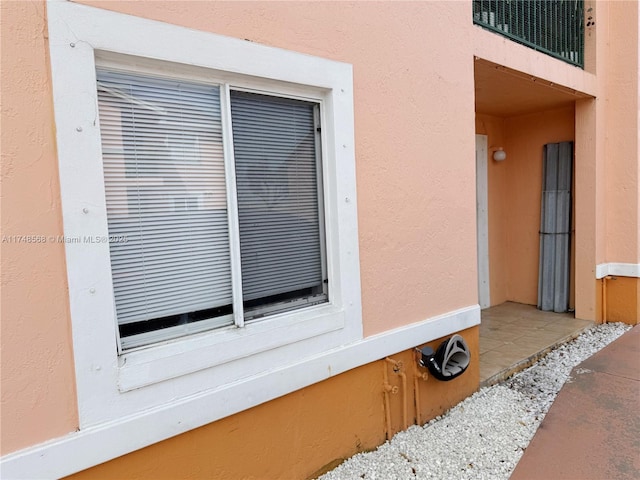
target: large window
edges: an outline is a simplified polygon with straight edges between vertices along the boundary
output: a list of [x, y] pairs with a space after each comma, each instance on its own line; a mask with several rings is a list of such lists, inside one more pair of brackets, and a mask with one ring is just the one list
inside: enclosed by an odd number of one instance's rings
[[[352, 67], [348, 64], [113, 12], [71, 2], [48, 2], [48, 26], [63, 217], [65, 246], [80, 428], [163, 411], [165, 431], [199, 425], [290, 392], [309, 379], [325, 378], [331, 367], [283, 377], [281, 373], [363, 339], [357, 226]], [[205, 401], [196, 411], [182, 408], [184, 402]]]
[[209, 329], [230, 326], [243, 327], [245, 322], [256, 321], [268, 315], [326, 302], [328, 285], [323, 215], [320, 102], [241, 90], [228, 84], [204, 83], [182, 78], [166, 78], [98, 67], [97, 82], [112, 275], [121, 351]]

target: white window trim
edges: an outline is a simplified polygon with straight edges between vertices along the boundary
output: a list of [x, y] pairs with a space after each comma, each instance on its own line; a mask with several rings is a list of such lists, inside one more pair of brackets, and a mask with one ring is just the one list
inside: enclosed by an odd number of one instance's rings
[[327, 262], [331, 292], [330, 303], [285, 313], [243, 327], [203, 333], [117, 356], [117, 332], [108, 243], [66, 242], [66, 253], [80, 427], [85, 428], [165, 405], [180, 399], [218, 391], [213, 397], [225, 402], [233, 382], [257, 379], [266, 373], [362, 339], [362, 331], [355, 180], [352, 69], [350, 65], [64, 1], [48, 1], [48, 25], [63, 216], [65, 236], [71, 239], [108, 238], [97, 102], [95, 62], [97, 52], [106, 57], [126, 55], [143, 70], [147, 61], [180, 64], [181, 71], [198, 73], [205, 69], [239, 80], [246, 79], [246, 86], [262, 90], [311, 95], [323, 101], [323, 172], [325, 199]]

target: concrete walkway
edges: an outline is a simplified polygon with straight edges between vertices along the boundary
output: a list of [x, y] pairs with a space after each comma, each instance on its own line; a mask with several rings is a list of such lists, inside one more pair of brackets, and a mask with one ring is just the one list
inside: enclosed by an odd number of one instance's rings
[[560, 479], [575, 480], [605, 480], [640, 479], [640, 326], [637, 326], [572, 370], [572, 379], [564, 385], [513, 473], [510, 480]]

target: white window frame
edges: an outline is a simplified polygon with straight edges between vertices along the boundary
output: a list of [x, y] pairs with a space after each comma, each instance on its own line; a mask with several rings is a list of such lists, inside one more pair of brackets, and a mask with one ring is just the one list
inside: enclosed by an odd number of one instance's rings
[[[237, 75], [219, 74], [213, 70], [166, 63], [100, 51], [96, 53], [96, 67], [110, 71], [146, 75], [157, 78], [191, 81], [207, 84], [220, 88], [220, 99], [222, 131], [227, 191], [227, 206], [230, 226], [229, 233], [231, 240], [231, 267], [233, 280], [234, 312], [228, 315], [233, 318], [236, 327], [244, 327], [245, 323], [241, 282], [237, 280], [241, 275], [241, 266], [239, 240], [238, 211], [231, 121], [230, 92], [234, 90], [300, 100], [319, 105], [321, 111], [324, 111], [325, 92], [317, 89], [301, 86], [295, 86], [247, 78]], [[323, 222], [320, 240], [324, 265], [327, 254], [326, 250], [324, 224], [324, 186], [323, 193], [317, 198], [322, 204], [319, 214]], [[195, 333], [217, 327], [206, 327], [201, 325], [211, 321], [206, 320], [189, 324]], [[277, 305], [268, 305], [263, 308], [263, 313], [268, 316], [248, 322], [269, 320], [273, 314], [268, 314], [269, 309], [283, 309]], [[150, 334], [161, 338], [161, 330], [153, 330]], [[328, 323], [324, 326], [327, 331], [334, 330], [335, 326]], [[141, 347], [134, 347], [125, 349], [131, 351], [150, 346], [146, 344]], [[319, 170], [324, 171], [326, 161]], [[323, 174], [320, 184], [326, 181]], [[324, 156], [320, 155], [318, 160], [323, 161]], [[117, 348], [122, 352], [120, 343]], [[168, 70], [171, 66], [177, 70]]]
[[[263, 375], [362, 339], [362, 328], [355, 175], [352, 69], [351, 65], [64, 1], [48, 1], [48, 25], [64, 229], [64, 236], [74, 241], [65, 243], [80, 427], [91, 426], [162, 407], [188, 397], [203, 395], [229, 402], [226, 392], [237, 380], [258, 382]], [[240, 328], [228, 328], [205, 332], [118, 355], [115, 310], [108, 244], [100, 240], [108, 237], [96, 85], [96, 57], [102, 65], [113, 61], [136, 71], [164, 69], [170, 74], [195, 78], [203, 73], [243, 88], [316, 100], [322, 103], [322, 134], [324, 205], [328, 275], [331, 295], [328, 303], [274, 315]]]

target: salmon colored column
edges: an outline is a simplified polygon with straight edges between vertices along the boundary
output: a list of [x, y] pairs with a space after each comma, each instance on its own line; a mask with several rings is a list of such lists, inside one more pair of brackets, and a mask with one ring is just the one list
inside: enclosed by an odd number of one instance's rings
[[[576, 211], [577, 259], [576, 270], [577, 284], [576, 317], [602, 320], [602, 281], [595, 278], [595, 265], [603, 263], [640, 263], [639, 230], [639, 209], [640, 199], [638, 190], [639, 168], [638, 124], [638, 2], [592, 2], [593, 12], [598, 32], [587, 30], [587, 43], [592, 49], [589, 59], [589, 68], [598, 75], [597, 100], [581, 100], [576, 103], [576, 175], [577, 204]], [[620, 282], [607, 284], [607, 320], [614, 318], [632, 323], [638, 314], [638, 279], [622, 278]]]
[[602, 321], [602, 298], [601, 281], [596, 279], [595, 270], [596, 265], [607, 261], [607, 194], [606, 190], [607, 148], [607, 133], [609, 129], [606, 116], [607, 90], [609, 70], [607, 62], [610, 38], [609, 5], [616, 2], [594, 2], [589, 3], [597, 29], [587, 29], [586, 41], [588, 68], [597, 75], [598, 81], [595, 99], [577, 100], [576, 105], [576, 143], [575, 148], [576, 170], [576, 207], [575, 218], [576, 240], [576, 318]]
[[595, 274], [595, 264], [604, 261], [605, 254], [604, 233], [604, 188], [596, 179], [604, 178], [603, 141], [597, 137], [597, 125], [603, 123], [601, 119], [596, 119], [596, 111], [603, 109], [595, 98], [576, 101], [575, 184], [575, 246], [576, 250], [575, 277], [576, 298], [575, 313], [577, 319], [601, 320], [601, 294]]
[[1, 453], [5, 454], [74, 431], [78, 424], [76, 406], [64, 248], [54, 237], [62, 235], [62, 225], [48, 56], [46, 44], [45, 3], [40, 1], [0, 2], [2, 39], [1, 76], [2, 112], [2, 220], [2, 254], [1, 421]]

